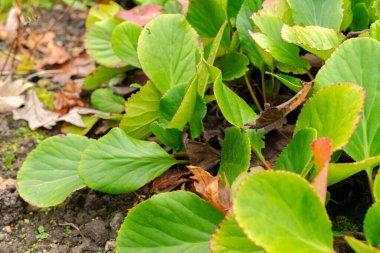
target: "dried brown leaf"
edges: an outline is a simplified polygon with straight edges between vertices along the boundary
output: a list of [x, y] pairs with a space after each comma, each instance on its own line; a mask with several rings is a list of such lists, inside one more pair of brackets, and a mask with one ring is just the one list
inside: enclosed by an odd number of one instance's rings
[[174, 189], [183, 183], [189, 181], [189, 179], [184, 177], [192, 173], [189, 171], [185, 171], [176, 169], [172, 169], [167, 171], [162, 175], [155, 179], [153, 182], [151, 191], [156, 193], [161, 192], [168, 192]]
[[195, 180], [194, 185], [196, 192], [218, 210], [224, 214], [227, 214], [231, 207], [230, 194], [230, 190], [229, 186], [223, 187], [222, 180], [220, 176], [213, 176], [202, 168], [194, 166], [187, 166], [187, 168], [195, 175], [190, 178]]
[[5, 79], [0, 78], [0, 113], [9, 112], [19, 107], [24, 104], [25, 100], [25, 96], [20, 94], [33, 85], [32, 83], [26, 83], [21, 79], [13, 81], [11, 76], [8, 76], [4, 78]]
[[185, 139], [184, 143], [187, 154], [190, 160], [192, 165], [197, 166], [203, 168], [207, 170], [212, 168], [219, 163], [221, 159], [221, 155], [219, 151], [213, 148], [209, 145], [205, 143], [198, 142], [187, 139]]

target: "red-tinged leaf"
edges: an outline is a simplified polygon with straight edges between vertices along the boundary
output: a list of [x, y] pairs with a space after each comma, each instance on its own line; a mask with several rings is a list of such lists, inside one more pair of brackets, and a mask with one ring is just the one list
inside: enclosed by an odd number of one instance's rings
[[220, 176], [213, 176], [202, 168], [194, 166], [187, 166], [188, 169], [195, 175], [190, 178], [195, 180], [194, 185], [196, 192], [213, 206], [218, 210], [224, 214], [227, 214], [231, 207], [230, 194], [230, 190], [229, 186], [223, 187], [222, 180]]
[[315, 164], [318, 170], [318, 172], [312, 183], [313, 186], [316, 190], [323, 204], [325, 202], [327, 187], [328, 165], [331, 158], [332, 152], [332, 142], [329, 138], [323, 137], [324, 138], [319, 138], [315, 140], [312, 144], [312, 149], [314, 156]]
[[277, 106], [272, 106], [267, 108], [262, 112], [260, 114], [256, 121], [252, 123], [247, 124], [246, 127], [251, 127], [257, 129], [263, 128], [279, 120], [287, 115], [299, 106], [305, 99], [313, 84], [313, 80], [312, 82], [305, 82], [302, 88], [296, 95], [286, 102]]
[[156, 193], [163, 192], [168, 192], [174, 189], [183, 183], [184, 183], [190, 180], [189, 179], [184, 177], [190, 174], [190, 172], [176, 169], [172, 169], [165, 172], [165, 173], [154, 180], [152, 185], [152, 189], [151, 191]]
[[142, 6], [138, 6], [129, 10], [122, 11], [117, 14], [116, 15], [117, 18], [120, 18], [130, 22], [134, 22], [142, 26], [144, 26], [150, 21], [159, 15], [160, 15], [163, 10], [163, 7], [159, 5], [146, 5]]

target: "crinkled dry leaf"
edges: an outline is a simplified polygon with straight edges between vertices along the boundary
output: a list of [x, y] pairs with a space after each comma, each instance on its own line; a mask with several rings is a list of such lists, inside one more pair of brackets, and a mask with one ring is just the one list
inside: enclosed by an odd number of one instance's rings
[[134, 22], [142, 26], [144, 26], [150, 21], [159, 15], [160, 15], [163, 10], [163, 7], [159, 5], [144, 5], [142, 6], [138, 6], [133, 8], [129, 10], [122, 11], [117, 14], [116, 13], [116, 17], [124, 19], [127, 21]]
[[329, 138], [323, 137], [324, 138], [319, 138], [312, 142], [312, 150], [314, 155], [314, 159], [316, 166], [318, 170], [318, 174], [315, 177], [312, 183], [313, 186], [317, 192], [322, 202], [325, 203], [327, 187], [328, 166], [331, 158], [332, 152], [332, 142]]
[[14, 81], [12, 81], [12, 77], [8, 75], [5, 79], [0, 78], [0, 113], [10, 112], [11, 111], [19, 107], [24, 104], [25, 100], [25, 99], [24, 95], [19, 95], [34, 84], [30, 83], [26, 83], [21, 79]]
[[227, 214], [231, 207], [230, 194], [230, 190], [229, 185], [223, 188], [221, 176], [213, 176], [202, 168], [194, 166], [187, 166], [187, 168], [195, 175], [190, 178], [195, 180], [194, 185], [196, 192], [218, 210], [224, 214]]
[[31, 130], [34, 130], [40, 127], [44, 127], [48, 129], [55, 125], [59, 117], [58, 113], [52, 112], [45, 109], [43, 104], [38, 98], [35, 92], [31, 90], [29, 90], [26, 95], [25, 103], [24, 107], [14, 110], [13, 111], [13, 119], [16, 120], [23, 119], [27, 121]]
[[161, 192], [169, 192], [183, 183], [189, 181], [189, 179], [184, 177], [192, 173], [189, 171], [185, 171], [176, 169], [172, 169], [167, 171], [162, 175], [155, 179], [153, 182], [151, 191], [156, 193]]
[[202, 168], [206, 170], [208, 170], [212, 168], [219, 163], [221, 159], [221, 155], [219, 151], [213, 148], [209, 145], [205, 143], [198, 142], [187, 139], [185, 139], [184, 142], [185, 148], [192, 165], [201, 167]]
[[313, 80], [312, 82], [305, 82], [302, 88], [296, 95], [286, 102], [277, 106], [270, 107], [266, 108], [263, 112], [261, 112], [259, 116], [255, 122], [247, 124], [246, 126], [251, 127], [258, 129], [265, 127], [279, 120], [287, 115], [299, 106], [303, 102], [311, 88], [313, 84]]
[[67, 83], [66, 86], [67, 91], [60, 91], [57, 96], [54, 105], [55, 103], [55, 109], [60, 115], [64, 115], [66, 114], [72, 109], [85, 107], [87, 104], [85, 101], [80, 98], [80, 91], [81, 91], [80, 87], [76, 87], [73, 83]]

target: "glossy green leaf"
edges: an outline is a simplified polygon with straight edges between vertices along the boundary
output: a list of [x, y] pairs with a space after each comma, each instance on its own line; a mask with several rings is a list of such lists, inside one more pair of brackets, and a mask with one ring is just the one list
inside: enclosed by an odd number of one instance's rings
[[329, 164], [328, 175], [328, 185], [332, 185], [341, 181], [355, 174], [368, 168], [372, 168], [380, 164], [380, 156], [376, 156], [376, 157], [367, 158], [367, 159], [357, 162], [351, 163], [331, 163]]
[[257, 117], [256, 113], [252, 109], [246, 102], [231, 90], [227, 86], [223, 84], [221, 75], [220, 71], [216, 68], [211, 67], [210, 70], [216, 74], [214, 85], [214, 93], [218, 104], [224, 117], [232, 124], [240, 127], [246, 124], [246, 123], [253, 122]]
[[380, 202], [373, 204], [368, 210], [365, 217], [364, 221], [363, 226], [364, 233], [368, 244], [374, 247], [379, 247], [380, 245]]
[[101, 89], [98, 89], [94, 91], [91, 95], [91, 104], [97, 109], [104, 112], [114, 112], [119, 113], [124, 111], [125, 104], [125, 100], [122, 96], [116, 95], [112, 89], [110, 88], [105, 88]]
[[174, 192], [158, 194], [140, 204], [131, 210], [120, 229], [117, 240], [117, 253], [130, 252], [161, 253], [175, 253], [179, 252], [194, 253], [204, 253], [209, 252], [209, 241], [214, 231], [224, 216], [205, 201], [191, 192], [179, 191]]
[[219, 68], [222, 72], [222, 79], [226, 81], [230, 81], [241, 77], [248, 71], [249, 59], [244, 55], [236, 52], [232, 52], [224, 55], [215, 62], [215, 66]]
[[320, 26], [333, 29], [335, 30], [339, 30], [343, 19], [343, 10], [342, 6], [343, 4], [343, 0], [287, 0], [289, 4], [292, 11], [293, 20], [296, 25], [307, 26], [311, 25]]
[[354, 5], [352, 9], [353, 13], [353, 18], [351, 26], [351, 30], [354, 31], [360, 31], [368, 28], [368, 25], [370, 21], [369, 11], [365, 3], [358, 3]]
[[[370, 29], [370, 36], [375, 39], [379, 41], [380, 41], [380, 20], [377, 20], [377, 21], [371, 24]], [[379, 2], [380, 4], [380, 1]]]
[[331, 224], [325, 209], [316, 192], [307, 181], [296, 174], [285, 172], [265, 172], [255, 174], [242, 182], [236, 195], [233, 209], [237, 220], [246, 235], [258, 245], [262, 246], [267, 252], [333, 252], [333, 235], [331, 229]]
[[114, 29], [114, 28], [121, 22], [115, 19], [108, 19], [94, 23], [91, 27], [86, 33], [85, 46], [87, 53], [98, 63], [104, 66], [111, 68], [119, 68], [123, 67], [127, 64], [117, 56], [112, 48], [111, 35]]
[[135, 23], [131, 22], [124, 22], [116, 26], [112, 33], [112, 43], [113, 49], [116, 55], [125, 62], [131, 65], [139, 68], [141, 67], [137, 56], [137, 44], [139, 36], [142, 30], [142, 27]]
[[249, 31], [253, 32], [253, 22], [251, 18], [252, 14], [258, 11], [261, 7], [263, 0], [257, 1], [245, 0], [242, 5], [236, 19], [236, 26], [238, 33], [239, 39], [241, 46], [245, 53], [248, 57], [252, 64], [259, 69], [262, 70], [264, 69], [265, 65], [256, 43], [254, 42], [249, 34]]
[[313, 128], [317, 130], [318, 138], [323, 137], [327, 137], [333, 141], [332, 150], [335, 151], [341, 149], [346, 145], [360, 120], [360, 114], [363, 108], [363, 103], [365, 94], [363, 88], [358, 85], [343, 83], [342, 84], [332, 85], [320, 90], [311, 98], [304, 105], [298, 118], [294, 132], [295, 134], [302, 129], [309, 128]]
[[166, 128], [161, 124], [157, 122], [153, 122], [150, 126], [150, 128], [154, 135], [166, 146], [171, 148], [176, 151], [181, 149], [183, 146], [182, 135], [182, 131], [172, 128]]
[[187, 15], [187, 19], [197, 32], [202, 38], [215, 38], [220, 28], [224, 22], [227, 18], [226, 12], [223, 8], [218, 2], [217, 0], [190, 0], [189, 3]]
[[375, 178], [374, 182], [374, 186], [373, 190], [375, 199], [377, 202], [380, 202], [380, 178], [379, 174], [380, 176], [379, 172]]
[[224, 140], [222, 148], [221, 157], [221, 161], [220, 166], [218, 171], [218, 175], [221, 175], [223, 180], [225, 175], [231, 186], [237, 176], [248, 169], [250, 164], [250, 157], [251, 151], [249, 138], [247, 133], [241, 130], [237, 127], [232, 127], [227, 129]]
[[270, 72], [266, 72], [266, 74], [273, 76], [290, 89], [295, 92], [299, 92], [302, 88], [303, 84], [302, 85], [302, 80], [293, 76], [286, 75], [281, 73], [275, 74]]
[[364, 242], [357, 239], [353, 237], [345, 237], [345, 239], [352, 249], [354, 249], [356, 253], [380, 253], [380, 250], [375, 248], [368, 245]]
[[314, 54], [324, 60], [326, 60], [340, 43], [344, 39], [344, 35], [336, 32], [335, 30], [323, 27], [317, 26], [308, 26], [304, 27], [300, 26], [292, 26], [285, 25], [282, 27], [281, 34], [282, 38], [286, 41], [297, 45]]
[[264, 142], [265, 134], [265, 129], [263, 128], [259, 129], [247, 129], [246, 131], [249, 137], [250, 143], [253, 151], [256, 156], [261, 160], [265, 160], [262, 154], [262, 149], [266, 148], [265, 147], [265, 140]]
[[196, 33], [181, 14], [165, 14], [159, 16], [146, 25], [141, 33], [138, 44], [138, 57], [143, 70], [161, 92], [163, 94], [173, 86], [183, 84], [188, 84], [194, 77], [196, 70], [196, 52], [197, 44]]
[[111, 131], [91, 145], [89, 145], [83, 153], [78, 167], [79, 175], [86, 185], [95, 190], [113, 194], [129, 193], [138, 189], [150, 181], [159, 176], [172, 166], [178, 162], [163, 150], [157, 143], [135, 139], [129, 136], [119, 128], [113, 128]]
[[114, 15], [123, 10], [121, 6], [116, 3], [112, 1], [111, 1], [107, 4], [98, 4], [92, 7], [89, 11], [86, 21], [86, 28], [90, 28], [90, 26], [99, 21], [104, 21], [102, 20], [110, 19], [114, 17]]
[[193, 113], [189, 123], [190, 129], [190, 134], [192, 139], [198, 138], [202, 133], [204, 129], [203, 126], [203, 118], [206, 116], [207, 112], [207, 108], [205, 100], [198, 94], [197, 93], [196, 101]]
[[244, 0], [228, 0], [227, 11], [228, 17], [229, 19], [233, 25], [236, 23], [236, 18], [240, 9], [241, 9], [242, 3], [243, 5]]
[[310, 128], [306, 128], [301, 130], [296, 133], [291, 141], [285, 148], [281, 153], [276, 162], [275, 166], [275, 170], [284, 170], [291, 171], [304, 176], [308, 171], [307, 166], [311, 160], [313, 156], [311, 145], [317, 137], [317, 130]]
[[84, 88], [88, 90], [92, 90], [95, 89], [104, 84], [106, 84], [112, 79], [116, 77], [123, 77], [125, 73], [126, 72], [132, 69], [134, 67], [128, 66], [121, 68], [109, 68], [102, 66], [98, 66], [95, 71], [86, 77], [83, 84]]
[[263, 249], [257, 246], [246, 236], [237, 222], [233, 214], [229, 213], [219, 226], [212, 236], [210, 244], [211, 252], [216, 253], [264, 253]]
[[328, 60], [318, 73], [315, 80], [315, 88], [316, 90], [334, 83], [347, 82], [355, 83], [364, 87], [366, 91], [364, 110], [361, 120], [345, 150], [355, 161], [360, 161], [367, 158], [380, 155], [380, 145], [376, 144], [380, 141], [380, 112], [378, 108], [380, 108], [380, 72], [380, 63], [378, 60], [380, 57], [380, 42], [369, 38], [357, 38], [348, 40], [341, 45]]
[[151, 82], [148, 82], [140, 91], [133, 95], [127, 100], [126, 104], [125, 113], [120, 123], [120, 127], [130, 136], [138, 139], [144, 139], [150, 135], [151, 131], [149, 127], [151, 123], [157, 120], [160, 100], [162, 95], [159, 92]]
[[343, 18], [340, 30], [343, 31], [350, 27], [350, 26], [352, 22], [353, 17], [352, 8], [352, 1], [350, 0], [343, 0], [343, 7], [342, 5], [343, 11]]
[[74, 135], [69, 135], [64, 137], [56, 136], [48, 138], [39, 144], [37, 148], [30, 153], [18, 173], [17, 179], [19, 188], [18, 191], [23, 199], [34, 206], [43, 207], [53, 206], [61, 203], [73, 192], [86, 186], [79, 177], [77, 171], [77, 167], [83, 150], [90, 144], [90, 140], [85, 137]]
[[293, 44], [288, 43], [284, 41], [281, 37], [281, 29], [283, 25], [283, 21], [279, 18], [275, 16], [266, 13], [262, 11], [257, 12], [259, 13], [254, 14], [253, 19], [254, 22], [260, 30], [262, 32], [252, 33], [250, 34], [254, 40], [259, 46], [272, 55], [274, 59], [275, 59], [282, 64], [277, 64], [277, 66], [281, 71], [286, 72], [292, 72], [298, 74], [305, 73], [310, 67], [309, 63], [305, 60], [300, 58], [299, 53], [299, 47]]

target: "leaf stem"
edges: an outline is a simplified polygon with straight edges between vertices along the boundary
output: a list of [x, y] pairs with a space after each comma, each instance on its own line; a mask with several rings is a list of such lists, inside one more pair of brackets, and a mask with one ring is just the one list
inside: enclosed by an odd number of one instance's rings
[[311, 70], [307, 70], [306, 72], [310, 79], [310, 81], [313, 81], [315, 79], [313, 75], [310, 71]]
[[257, 98], [249, 81], [247, 75], [244, 75], [245, 82], [248, 89], [252, 98], [253, 98], [254, 102], [261, 113], [262, 110], [263, 112], [263, 110]]
[[373, 172], [373, 168], [369, 168], [367, 169], [366, 170], [366, 171], [368, 179], [369, 186], [372, 199], [373, 202], [375, 202], [374, 189], [373, 190], [374, 186], [374, 181], [372, 173]]
[[262, 88], [262, 92], [264, 103], [267, 103], [266, 88], [265, 78], [265, 74], [264, 71], [261, 71], [261, 80]]
[[175, 164], [191, 164], [191, 161], [189, 160], [177, 160], [177, 163]]

